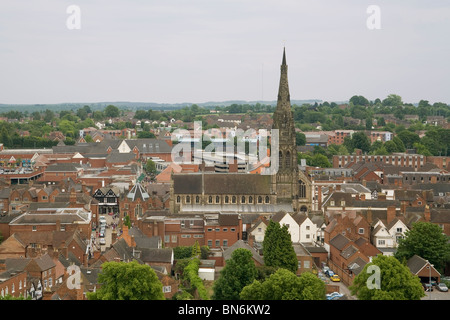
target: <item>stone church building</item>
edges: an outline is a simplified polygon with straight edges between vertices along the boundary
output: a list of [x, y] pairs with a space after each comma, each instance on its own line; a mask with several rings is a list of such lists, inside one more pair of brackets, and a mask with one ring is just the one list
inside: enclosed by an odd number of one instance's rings
[[273, 115], [273, 129], [279, 129], [278, 156], [279, 164], [278, 171], [272, 175], [249, 174], [243, 173], [220, 173], [206, 172], [173, 174], [170, 192], [170, 209], [172, 213], [198, 213], [219, 212], [271, 214], [281, 211], [292, 213], [301, 211], [306, 212], [311, 211], [312, 197], [311, 182], [299, 168], [297, 161], [296, 139], [293, 114], [291, 107], [285, 50], [284, 49], [281, 67], [281, 72], [276, 110]]

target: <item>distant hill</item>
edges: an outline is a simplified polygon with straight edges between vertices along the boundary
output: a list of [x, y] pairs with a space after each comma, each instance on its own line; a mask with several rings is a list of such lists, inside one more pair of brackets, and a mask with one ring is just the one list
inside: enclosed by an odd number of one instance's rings
[[[229, 106], [233, 104], [254, 104], [258, 103], [268, 105], [276, 105], [276, 101], [255, 101], [233, 100], [217, 102], [213, 101], [201, 103], [193, 103], [189, 102], [181, 103], [164, 103], [142, 102], [128, 102], [124, 101], [87, 103], [70, 103], [48, 104], [0, 104], [0, 113], [7, 112], [13, 110], [25, 112], [43, 111], [47, 109], [54, 111], [72, 110], [76, 110], [86, 105], [90, 106], [91, 110], [102, 110], [109, 105], [113, 105], [121, 109], [135, 110], [144, 109], [162, 110], [179, 109], [185, 107], [189, 107], [194, 104], [195, 104], [201, 107], [209, 108]], [[316, 102], [321, 104], [322, 100], [316, 99], [310, 99], [308, 100], [291, 100], [291, 104], [301, 105], [305, 103], [313, 104]]]

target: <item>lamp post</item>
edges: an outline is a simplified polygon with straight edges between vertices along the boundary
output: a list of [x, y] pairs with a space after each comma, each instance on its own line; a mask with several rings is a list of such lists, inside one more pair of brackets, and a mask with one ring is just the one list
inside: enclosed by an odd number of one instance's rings
[[429, 269], [429, 286], [430, 284], [429, 291], [429, 300], [431, 300], [431, 292], [432, 288], [431, 275], [431, 268], [434, 266], [428, 262], [430, 261], [427, 261], [429, 265], [428, 264], [427, 269]]

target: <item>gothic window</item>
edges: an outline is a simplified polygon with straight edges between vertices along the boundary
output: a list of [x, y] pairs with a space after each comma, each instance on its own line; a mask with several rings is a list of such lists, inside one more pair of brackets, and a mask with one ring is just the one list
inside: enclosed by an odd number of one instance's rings
[[199, 196], [196, 196], [196, 198], [195, 202], [198, 204], [200, 201], [199, 200]]
[[135, 211], [135, 217], [138, 217], [142, 215], [142, 208], [140, 204], [137, 204], [134, 211]]
[[229, 197], [227, 196], [225, 196], [225, 203], [227, 203], [228, 205], [229, 201]]
[[283, 163], [283, 155], [281, 151], [279, 153], [279, 167], [282, 167]]
[[232, 196], [232, 203], [236, 203], [236, 196]]
[[270, 201], [269, 196], [266, 196], [265, 198], [265, 202], [267, 205]]
[[286, 168], [290, 168], [290, 164], [291, 158], [290, 153], [291, 152], [287, 151], [285, 159], [285, 166]]
[[242, 195], [241, 202], [242, 203], [244, 204], [246, 200], [244, 195], [243, 197]]
[[299, 198], [306, 198], [306, 187], [305, 183], [301, 180], [299, 180]]
[[249, 203], [253, 203], [253, 198], [251, 195], [249, 198]]
[[177, 196], [177, 203], [180, 203], [181, 199], [181, 197], [179, 196]]
[[190, 196], [186, 196], [186, 203], [190, 203]]
[[213, 200], [212, 196], [209, 196], [208, 201], [208, 203], [212, 204]]
[[258, 203], [262, 203], [262, 196], [258, 196]]
[[220, 201], [220, 197], [218, 196], [216, 196], [216, 203], [219, 203]]

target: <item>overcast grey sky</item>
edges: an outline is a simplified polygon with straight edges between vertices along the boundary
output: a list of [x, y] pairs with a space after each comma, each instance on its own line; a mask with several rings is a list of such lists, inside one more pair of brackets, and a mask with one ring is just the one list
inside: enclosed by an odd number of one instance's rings
[[[327, 101], [345, 101], [355, 94], [364, 96], [369, 99], [384, 98], [391, 93], [399, 94], [405, 102], [417, 102], [421, 99], [450, 103], [450, 1], [444, 0], [367, 1], [363, 0], [142, 0], [0, 0], [0, 104], [124, 101], [170, 103], [236, 100], [276, 100], [283, 46], [286, 51], [291, 99], [321, 99]], [[81, 29], [69, 30], [65, 24], [70, 16], [66, 11], [68, 5], [77, 5], [80, 9]], [[380, 9], [381, 29], [370, 30], [365, 23], [371, 15], [366, 12], [369, 5], [377, 5]]]

